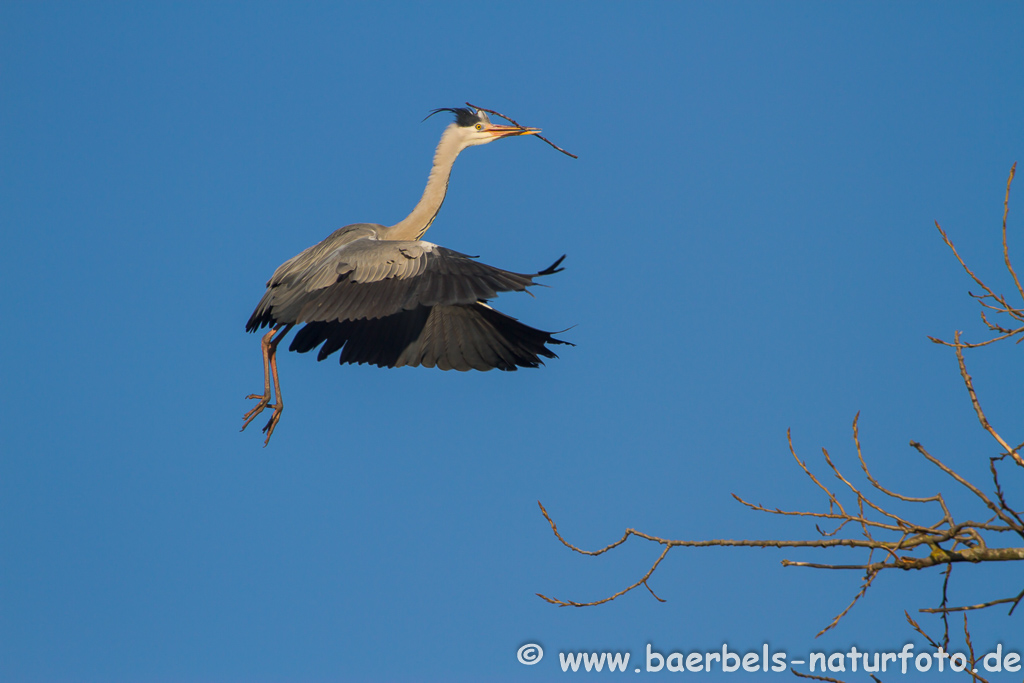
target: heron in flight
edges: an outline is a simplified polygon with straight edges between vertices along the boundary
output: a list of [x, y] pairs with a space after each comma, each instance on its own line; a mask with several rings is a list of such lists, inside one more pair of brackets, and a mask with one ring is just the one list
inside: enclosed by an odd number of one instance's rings
[[512, 370], [544, 364], [541, 358], [557, 358], [547, 345], [569, 344], [493, 309], [486, 302], [504, 291], [525, 291], [537, 277], [558, 273], [564, 256], [545, 269], [533, 274], [514, 273], [485, 265], [468, 256], [421, 239], [438, 214], [444, 200], [453, 163], [463, 149], [509, 137], [538, 134], [540, 129], [493, 124], [482, 109], [436, 109], [454, 114], [456, 120], [446, 128], [436, 149], [423, 197], [407, 217], [393, 226], [365, 223], [344, 226], [279, 266], [267, 283], [267, 289], [247, 323], [246, 332], [271, 328], [262, 338], [264, 393], [247, 396], [259, 402], [244, 416], [243, 431], [266, 407], [274, 410], [264, 429], [266, 447], [284, 409], [275, 353], [280, 342], [294, 326], [301, 324], [288, 349], [302, 353], [321, 347], [316, 358], [321, 361], [340, 349], [339, 363], [368, 363], [381, 367], [422, 366], [451, 370]]

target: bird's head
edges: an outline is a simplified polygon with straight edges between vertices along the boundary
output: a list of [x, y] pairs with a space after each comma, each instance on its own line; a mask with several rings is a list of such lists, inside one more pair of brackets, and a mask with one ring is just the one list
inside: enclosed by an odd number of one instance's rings
[[542, 131], [537, 128], [525, 128], [491, 123], [486, 112], [469, 108], [442, 108], [432, 111], [428, 118], [437, 113], [444, 111], [452, 112], [455, 116], [455, 120], [449, 127], [445, 134], [456, 136], [460, 141], [462, 148], [490, 143], [495, 140], [507, 137], [536, 134]]

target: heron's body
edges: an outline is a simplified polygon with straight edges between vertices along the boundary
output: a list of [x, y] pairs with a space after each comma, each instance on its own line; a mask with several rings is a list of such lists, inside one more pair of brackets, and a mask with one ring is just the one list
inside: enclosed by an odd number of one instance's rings
[[[276, 346], [295, 325], [303, 325], [290, 344], [290, 351], [307, 352], [319, 347], [318, 361], [340, 350], [340, 363], [370, 363], [381, 367], [424, 366], [450, 370], [511, 370], [542, 365], [542, 358], [557, 357], [546, 345], [567, 343], [494, 310], [485, 302], [505, 291], [525, 291], [537, 277], [557, 272], [562, 258], [546, 269], [534, 274], [513, 273], [483, 264], [470, 257], [420, 239], [435, 218], [443, 202], [453, 162], [463, 148], [503, 137], [533, 133], [537, 130], [492, 125], [481, 111], [455, 110], [457, 121], [446, 129], [435, 154], [433, 167], [422, 199], [406, 219], [391, 227], [366, 222], [346, 226], [282, 264], [267, 283], [267, 289], [246, 325], [249, 333], [268, 326], [272, 329], [263, 338], [265, 394], [249, 396], [261, 400], [245, 417], [243, 429], [267, 406], [275, 410], [265, 429], [268, 442], [283, 409], [276, 365]], [[277, 402], [272, 405], [271, 376], [277, 393]]]
[[340, 349], [340, 363], [368, 363], [383, 367], [417, 366], [438, 367], [443, 370], [509, 370], [540, 365], [540, 357], [556, 357], [544, 344], [560, 343], [549, 334], [532, 329], [482, 303], [503, 291], [524, 291], [537, 275], [552, 273], [558, 264], [541, 273], [530, 275], [514, 273], [482, 264], [462, 254], [422, 240], [387, 240], [384, 225], [356, 224], [342, 228], [279, 267], [268, 283], [268, 288], [246, 326], [248, 332], [267, 326], [306, 324], [291, 342], [290, 351], [308, 352], [323, 344], [317, 357], [321, 361]]

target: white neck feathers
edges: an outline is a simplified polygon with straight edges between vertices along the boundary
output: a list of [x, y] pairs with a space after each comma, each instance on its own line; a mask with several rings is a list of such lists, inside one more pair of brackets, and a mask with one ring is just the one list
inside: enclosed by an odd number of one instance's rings
[[387, 229], [384, 238], [394, 240], [419, 240], [428, 229], [436, 217], [444, 201], [452, 167], [457, 156], [465, 147], [463, 138], [459, 134], [458, 128], [453, 124], [446, 129], [436, 149], [431, 170], [423, 196], [409, 215], [403, 220]]

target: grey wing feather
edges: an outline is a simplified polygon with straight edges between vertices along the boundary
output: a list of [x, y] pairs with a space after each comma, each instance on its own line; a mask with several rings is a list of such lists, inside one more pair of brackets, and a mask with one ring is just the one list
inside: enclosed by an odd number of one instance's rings
[[521, 291], [534, 284], [533, 277], [556, 271], [556, 265], [537, 274], [520, 274], [488, 266], [458, 252], [423, 241], [377, 240], [379, 226], [358, 224], [344, 228], [280, 266], [269, 281], [267, 290], [247, 324], [248, 332], [269, 325], [343, 321], [381, 318], [422, 306], [470, 304], [493, 298], [501, 291]]

